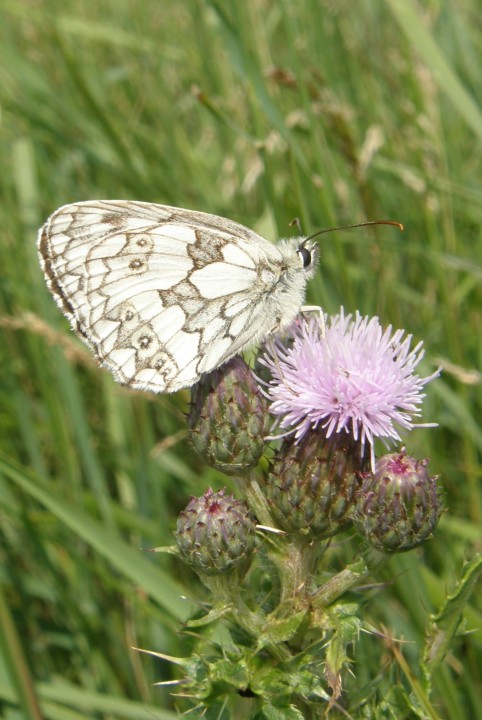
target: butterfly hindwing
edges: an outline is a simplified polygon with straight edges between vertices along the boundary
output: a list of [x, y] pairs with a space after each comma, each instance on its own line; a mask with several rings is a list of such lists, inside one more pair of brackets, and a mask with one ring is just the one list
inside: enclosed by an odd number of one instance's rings
[[[126, 201], [92, 201], [64, 206], [51, 216], [39, 234], [39, 253], [50, 290], [74, 328], [91, 349], [100, 363], [108, 367], [118, 381], [131, 387], [161, 392], [171, 392], [195, 383], [202, 373], [210, 371], [251, 344], [265, 337], [283, 322], [288, 311], [293, 318], [301, 304], [306, 280], [301, 274], [300, 259], [292, 245], [283, 246], [284, 252], [244, 226], [230, 220], [209, 214], [154, 204]], [[294, 309], [278, 307], [282, 293], [293, 296]]]

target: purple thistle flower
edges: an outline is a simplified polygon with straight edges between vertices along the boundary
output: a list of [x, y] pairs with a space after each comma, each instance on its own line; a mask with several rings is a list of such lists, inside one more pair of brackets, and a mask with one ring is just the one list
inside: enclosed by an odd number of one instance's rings
[[388, 446], [388, 441], [401, 439], [397, 428], [407, 430], [428, 425], [413, 424], [413, 418], [420, 415], [424, 394], [421, 388], [439, 374], [439, 370], [424, 379], [413, 372], [424, 355], [421, 341], [410, 351], [411, 337], [402, 330], [392, 331], [391, 325], [383, 332], [378, 318], [363, 317], [357, 312], [353, 320], [351, 314], [345, 317], [343, 307], [339, 314], [330, 319], [325, 331], [318, 317], [301, 318], [292, 330], [292, 340], [287, 348], [280, 340], [269, 343], [260, 362], [268, 368], [272, 377], [268, 383], [263, 382], [265, 394], [271, 403], [270, 412], [277, 417], [276, 427], [287, 431], [275, 437], [284, 437], [293, 433], [296, 443], [311, 429], [322, 428], [326, 438], [343, 431], [351, 435], [358, 443], [363, 454], [366, 442], [370, 445], [372, 464], [374, 468], [374, 439], [379, 438]]

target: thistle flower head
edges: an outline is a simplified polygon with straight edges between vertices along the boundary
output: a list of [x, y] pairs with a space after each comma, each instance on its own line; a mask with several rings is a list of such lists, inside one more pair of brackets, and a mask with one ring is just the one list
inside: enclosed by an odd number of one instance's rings
[[282, 529], [302, 540], [309, 542], [330, 537], [346, 529], [350, 524], [364, 463], [352, 438], [346, 435], [335, 435], [327, 441], [317, 431], [310, 431], [296, 444], [286, 438], [276, 452], [264, 479], [264, 492], [274, 518]]
[[412, 419], [420, 415], [424, 385], [438, 375], [438, 371], [427, 377], [421, 377], [414, 372], [424, 353], [421, 342], [411, 349], [411, 337], [402, 330], [393, 331], [390, 325], [384, 332], [377, 317], [363, 317], [357, 312], [354, 318], [342, 310], [339, 314], [331, 318], [325, 330], [317, 317], [301, 319], [293, 331], [292, 340], [287, 347], [280, 341], [272, 342], [261, 361], [271, 372], [271, 380], [264, 384], [264, 391], [271, 403], [270, 412], [277, 417], [277, 427], [285, 431], [281, 436], [293, 434], [297, 443], [310, 429], [321, 429], [327, 438], [337, 433], [347, 432], [360, 446], [362, 454], [367, 443], [370, 447], [372, 462], [374, 467], [374, 442], [377, 437], [386, 443], [400, 440], [399, 430], [409, 430], [416, 426]]
[[231, 573], [237, 570], [242, 576], [249, 566], [254, 548], [255, 538], [255, 523], [246, 504], [230, 495], [226, 495], [223, 489], [217, 493], [209, 489], [200, 497], [192, 497], [186, 508], [180, 514], [175, 535], [178, 548], [183, 559], [200, 574], [213, 575]]
[[418, 546], [430, 538], [436, 527], [444, 508], [443, 493], [436, 476], [430, 476], [427, 467], [428, 463], [427, 459], [421, 461], [409, 456], [404, 449], [398, 453], [392, 453], [384, 456], [377, 461], [375, 474], [367, 473], [362, 485], [358, 490], [353, 518], [356, 529], [371, 544], [378, 549], [389, 553], [406, 551]]
[[202, 378], [192, 389], [188, 422], [191, 442], [198, 453], [207, 463], [227, 474], [238, 474], [255, 466], [259, 461], [265, 447], [265, 439], [269, 426], [269, 417], [266, 400], [260, 392], [252, 371], [241, 356], [237, 356]]

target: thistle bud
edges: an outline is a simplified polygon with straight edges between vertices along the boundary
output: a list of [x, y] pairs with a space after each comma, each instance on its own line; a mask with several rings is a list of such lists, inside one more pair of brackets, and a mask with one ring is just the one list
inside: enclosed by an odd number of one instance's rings
[[438, 477], [429, 475], [427, 468], [428, 459], [417, 461], [403, 450], [399, 453], [387, 454], [377, 461], [375, 472], [366, 475], [357, 496], [356, 506], [353, 519], [356, 529], [372, 545], [378, 549], [390, 553], [407, 551], [420, 545], [431, 536], [437, 525], [443, 510], [443, 500], [441, 488], [437, 484]]
[[199, 498], [193, 497], [179, 517], [175, 534], [178, 548], [184, 560], [195, 569], [198, 573], [208, 575], [225, 574], [237, 570], [243, 574], [249, 566], [255, 543], [255, 523], [246, 504], [242, 501], [225, 494], [224, 489], [216, 493], [209, 489]]
[[241, 357], [235, 357], [223, 366], [204, 376], [192, 389], [191, 405], [188, 418], [191, 441], [195, 449], [208, 464], [227, 474], [236, 474], [256, 466], [263, 453], [265, 445], [264, 438], [268, 433], [270, 423], [266, 400], [260, 392], [250, 368]]
[[328, 439], [319, 431], [310, 431], [296, 445], [291, 438], [285, 440], [275, 458], [266, 481], [265, 491], [274, 517], [283, 529], [307, 540], [327, 538], [345, 529], [350, 523], [355, 500], [355, 494], [359, 484], [358, 472], [363, 468], [359, 445], [347, 434], [337, 434]]

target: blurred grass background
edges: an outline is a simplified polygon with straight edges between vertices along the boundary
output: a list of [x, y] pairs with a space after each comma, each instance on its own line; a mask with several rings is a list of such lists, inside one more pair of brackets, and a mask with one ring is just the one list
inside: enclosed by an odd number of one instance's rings
[[[352, 717], [380, 717], [371, 710], [397, 681], [413, 684], [429, 614], [436, 611], [481, 543], [481, 351], [482, 207], [481, 20], [476, 1], [373, 0], [370, 4], [328, 0], [232, 0], [163, 0], [1, 0], [0, 50], [1, 131], [0, 146], [0, 365], [0, 716], [6, 718], [175, 718], [176, 703], [152, 682], [173, 678], [171, 667], [131, 651], [131, 645], [186, 656], [192, 642], [178, 631], [194, 602], [181, 599], [183, 569], [171, 560], [141, 550], [171, 543], [177, 514], [192, 495], [224, 484], [225, 478], [203, 467], [189, 449], [184, 434], [188, 392], [156, 397], [125, 390], [95, 366], [87, 350], [74, 338], [45, 287], [35, 249], [36, 230], [58, 205], [83, 199], [128, 198], [199, 209], [239, 220], [272, 240], [292, 232], [288, 221], [298, 215], [306, 234], [329, 226], [383, 217], [403, 222], [405, 233], [386, 227], [332, 234], [322, 239], [320, 269], [308, 299], [335, 313], [342, 303], [346, 310], [379, 315], [383, 324], [404, 328], [426, 344], [425, 375], [442, 363], [444, 375], [428, 387], [423, 420], [439, 422], [438, 429], [414, 431], [406, 441], [411, 454], [431, 458], [430, 470], [442, 476], [449, 508], [430, 544], [392, 560], [383, 579], [391, 582], [370, 598], [365, 613], [374, 626], [408, 642], [401, 647], [415, 674], [411, 679], [382, 639], [363, 636], [355, 651]], [[480, 582], [467, 607], [461, 633], [434, 680], [431, 716], [457, 720], [482, 717], [482, 605]], [[372, 700], [356, 713], [356, 690], [373, 681]], [[402, 709], [397, 718], [416, 717]]]

